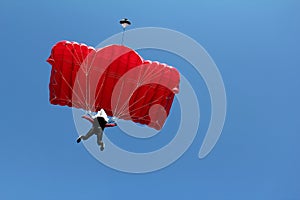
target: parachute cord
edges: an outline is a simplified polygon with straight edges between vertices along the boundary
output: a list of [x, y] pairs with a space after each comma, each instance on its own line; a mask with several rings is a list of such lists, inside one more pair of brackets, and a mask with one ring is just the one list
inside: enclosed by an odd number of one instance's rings
[[88, 103], [89, 102], [88, 99], [89, 88], [88, 87], [88, 75], [86, 72], [85, 76], [86, 80], [85, 78], [86, 84], [85, 82], [86, 86], [86, 92], [85, 90], [86, 94], [85, 100], [86, 106], [86, 110], [90, 110]]
[[122, 39], [121, 44], [123, 47], [124, 39], [125, 28], [123, 28]]

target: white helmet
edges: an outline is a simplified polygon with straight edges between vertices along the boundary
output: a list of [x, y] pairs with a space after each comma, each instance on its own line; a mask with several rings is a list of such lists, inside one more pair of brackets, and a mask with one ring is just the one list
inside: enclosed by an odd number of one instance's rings
[[98, 117], [100, 117], [104, 118], [104, 119], [107, 123], [109, 120], [106, 113], [105, 113], [104, 109], [101, 109], [100, 112], [99, 110], [95, 116], [93, 116], [93, 120], [94, 119]]

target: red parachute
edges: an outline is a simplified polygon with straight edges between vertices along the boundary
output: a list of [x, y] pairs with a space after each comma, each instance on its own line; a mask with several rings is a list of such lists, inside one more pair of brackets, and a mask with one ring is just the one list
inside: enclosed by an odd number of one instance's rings
[[49, 86], [51, 104], [73, 107], [95, 112], [103, 108], [109, 116], [113, 116], [121, 119], [130, 120], [160, 130], [165, 122], [170, 110], [175, 94], [179, 92], [179, 87], [180, 75], [176, 69], [165, 64], [145, 60], [135, 51], [125, 46], [119, 45], [112, 45], [97, 49], [80, 43], [66, 41], [62, 41], [54, 45], [50, 56], [47, 61], [52, 65], [52, 69]]

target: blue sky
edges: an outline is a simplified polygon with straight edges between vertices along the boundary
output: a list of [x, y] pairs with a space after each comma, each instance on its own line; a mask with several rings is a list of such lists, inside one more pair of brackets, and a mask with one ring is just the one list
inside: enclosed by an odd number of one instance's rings
[[[299, 89], [300, 59], [299, 54], [300, 36], [300, 4], [297, 0], [241, 1], [232, 0], [216, 1], [147, 1], [106, 2], [98, 1], [33, 1], [11, 1], [5, 0], [0, 2], [1, 48], [1, 64], [0, 83], [2, 112], [1, 118], [0, 173], [0, 199], [113, 199], [126, 198], [139, 199], [270, 199], [300, 199], [300, 166]], [[210, 119], [209, 95], [201, 78], [194, 75], [193, 71], [185, 61], [167, 53], [152, 51], [140, 51], [144, 58], [161, 60], [177, 67], [193, 83], [201, 102], [201, 125], [193, 144], [183, 156], [170, 166], [158, 171], [146, 174], [129, 174], [110, 169], [92, 157], [81, 144], [76, 144], [77, 133], [75, 128], [71, 108], [50, 105], [48, 99], [48, 86], [51, 66], [45, 62], [53, 44], [63, 39], [81, 42], [94, 46], [110, 36], [121, 31], [118, 20], [124, 17], [131, 19], [133, 23], [132, 28], [153, 26], [174, 29], [192, 37], [205, 48], [214, 60], [222, 75], [226, 89], [228, 102], [226, 123], [220, 139], [211, 153], [204, 160], [199, 160], [197, 155]], [[131, 145], [139, 142], [111, 136], [113, 140], [126, 147], [128, 141], [128, 149], [133, 150]], [[162, 146], [171, 136], [157, 136], [157, 146]], [[172, 120], [168, 120], [164, 134], [173, 131]], [[114, 133], [122, 135], [117, 129], [106, 131], [107, 135]], [[151, 149], [153, 145], [150, 140], [142, 143]], [[176, 112], [176, 103], [172, 112]]]

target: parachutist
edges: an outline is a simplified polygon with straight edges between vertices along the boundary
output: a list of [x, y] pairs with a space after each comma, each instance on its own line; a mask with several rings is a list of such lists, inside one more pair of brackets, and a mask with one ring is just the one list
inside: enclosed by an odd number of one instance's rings
[[100, 150], [103, 151], [104, 149], [104, 144], [102, 140], [103, 134], [105, 127], [113, 127], [118, 125], [115, 123], [108, 123], [109, 120], [104, 110], [102, 109], [99, 111], [98, 111], [96, 115], [91, 117], [86, 115], [85, 115], [81, 117], [91, 122], [93, 126], [92, 127], [88, 132], [86, 135], [82, 135], [77, 138], [77, 143], [80, 143], [82, 139], [83, 140], [86, 140], [90, 138], [91, 136], [95, 134], [97, 137], [97, 143], [100, 147]]
[[121, 45], [123, 45], [124, 39], [124, 35], [126, 27], [131, 25], [131, 22], [126, 18], [124, 18], [119, 21], [119, 22], [123, 28], [122, 39]]

